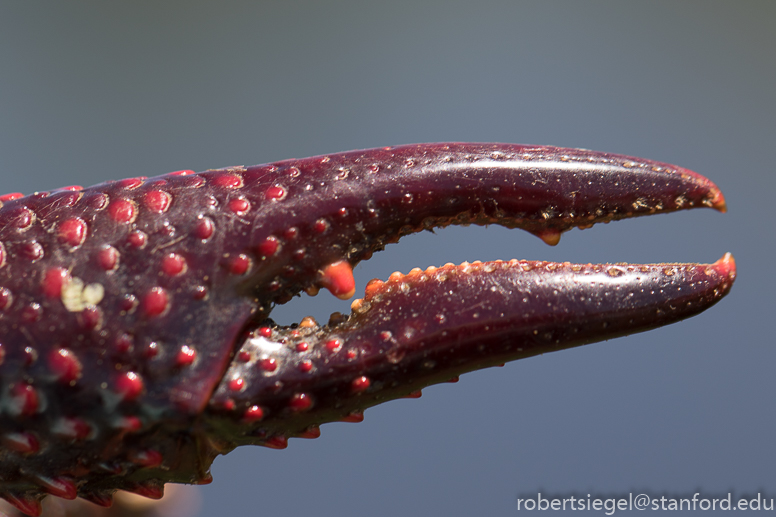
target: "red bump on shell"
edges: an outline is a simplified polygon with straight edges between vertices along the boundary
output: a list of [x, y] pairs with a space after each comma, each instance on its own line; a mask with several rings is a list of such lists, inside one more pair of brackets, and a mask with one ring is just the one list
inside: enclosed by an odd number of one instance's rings
[[142, 353], [144, 358], [148, 359], [152, 359], [158, 355], [160, 350], [159, 351], [159, 346], [157, 342], [152, 341], [146, 345]]
[[100, 308], [93, 306], [88, 306], [77, 316], [82, 329], [90, 331], [98, 329], [101, 327], [103, 318], [102, 312]]
[[278, 201], [284, 199], [287, 194], [285, 188], [280, 185], [273, 185], [266, 190], [265, 194], [265, 198], [268, 200]]
[[28, 417], [33, 415], [38, 411], [39, 405], [39, 397], [37, 391], [32, 385], [22, 382], [14, 384], [11, 388], [7, 409], [12, 415]]
[[344, 417], [340, 420], [341, 422], [352, 423], [359, 423], [364, 420], [364, 416], [363, 412], [354, 412]]
[[142, 428], [142, 422], [139, 417], [133, 415], [131, 416], [121, 417], [116, 420], [113, 425], [114, 428], [119, 429], [127, 433], [132, 433], [140, 431]]
[[277, 368], [278, 364], [276, 358], [265, 358], [260, 360], [258, 364], [263, 371], [268, 372], [274, 372]]
[[200, 285], [201, 286], [196, 286], [193, 291], [193, 298], [196, 300], [202, 300], [206, 299], [208, 295], [208, 291], [207, 287]]
[[175, 171], [168, 173], [167, 172], [167, 176], [186, 176], [191, 174], [195, 174], [193, 170], [177, 170], [179, 171]]
[[164, 487], [151, 483], [139, 483], [133, 486], [124, 487], [125, 490], [150, 499], [158, 500], [163, 498], [164, 494]]
[[119, 252], [113, 246], [105, 246], [97, 252], [97, 262], [100, 267], [101, 268], [106, 271], [114, 271], [118, 267], [119, 257]]
[[108, 209], [108, 213], [113, 220], [120, 223], [133, 223], [137, 215], [136, 205], [133, 201], [125, 199], [117, 199], [109, 203]]
[[82, 373], [82, 364], [73, 352], [65, 347], [60, 349], [51, 351], [48, 355], [48, 365], [58, 382], [69, 385], [79, 379]]
[[243, 198], [235, 198], [237, 199], [232, 199], [228, 202], [227, 206], [229, 210], [237, 215], [242, 215], [246, 213], [250, 210], [251, 204], [247, 199]]
[[75, 483], [71, 479], [63, 477], [56, 477], [38, 476], [36, 479], [46, 492], [50, 494], [64, 499], [71, 500], [75, 499], [77, 496], [77, 488]]
[[421, 398], [422, 394], [421, 390], [411, 392], [403, 397], [404, 398], [414, 399]]
[[364, 391], [369, 388], [371, 382], [369, 378], [365, 376], [361, 376], [351, 381], [351, 391], [354, 393], [360, 393]]
[[41, 245], [37, 241], [34, 240], [22, 243], [19, 247], [19, 254], [32, 262], [39, 260], [44, 257], [44, 251]]
[[292, 396], [288, 404], [290, 409], [299, 412], [309, 410], [312, 406], [312, 400], [311, 396], [305, 393], [297, 393]]
[[175, 276], [184, 273], [187, 268], [186, 260], [181, 255], [174, 253], [168, 253], [162, 260], [161, 268], [164, 273], [169, 276]]
[[133, 338], [130, 334], [122, 333], [116, 340], [114, 344], [114, 351], [119, 354], [123, 354], [127, 353], [132, 350], [133, 346]]
[[136, 230], [130, 233], [127, 238], [130, 245], [136, 248], [142, 248], [146, 245], [147, 239], [147, 235], [144, 231]]
[[60, 298], [63, 287], [69, 283], [71, 279], [69, 271], [63, 268], [52, 268], [45, 272], [42, 284], [42, 289], [45, 296], [49, 298]]
[[80, 218], [74, 217], [61, 222], [57, 227], [57, 236], [59, 241], [72, 247], [77, 247], [84, 243], [87, 233], [87, 224]]
[[346, 352], [346, 357], [349, 359], [355, 359], [357, 355], [357, 351], [351, 349]]
[[132, 401], [138, 398], [142, 393], [144, 389], [144, 382], [139, 374], [130, 371], [119, 374], [115, 382], [115, 391], [126, 401]]
[[81, 418], [73, 417], [61, 417], [52, 425], [52, 433], [63, 440], [76, 441], [86, 440], [92, 433], [91, 425]]
[[321, 437], [321, 432], [319, 426], [311, 426], [304, 431], [297, 435], [298, 438], [307, 439], [315, 439]]
[[267, 338], [271, 336], [272, 332], [272, 328], [264, 326], [266, 327], [260, 327], [258, 330], [258, 334], [263, 337]]
[[206, 184], [206, 180], [202, 176], [195, 174], [190, 174], [192, 175], [187, 175], [181, 183], [183, 187], [188, 188], [199, 188]]
[[327, 220], [323, 219], [318, 219], [314, 224], [313, 228], [315, 232], [321, 234], [328, 230], [329, 226], [330, 226]]
[[0, 202], [5, 202], [15, 200], [24, 197], [22, 193], [11, 193], [0, 196]]
[[214, 223], [209, 217], [201, 216], [198, 219], [194, 229], [195, 236], [202, 240], [207, 240], [213, 235], [214, 231]]
[[82, 194], [79, 192], [71, 192], [63, 194], [60, 192], [64, 189], [57, 189], [56, 193], [58, 194], [56, 201], [57, 206], [61, 208], [74, 206], [82, 197]]
[[133, 463], [142, 467], [149, 468], [157, 467], [161, 465], [163, 461], [163, 455], [158, 451], [151, 449], [144, 449], [146, 450], [135, 451], [129, 455], [129, 460]]
[[243, 415], [243, 420], [246, 422], [253, 422], [261, 420], [264, 416], [263, 410], [257, 404], [246, 409]]
[[243, 186], [243, 179], [239, 176], [232, 174], [220, 174], [212, 176], [211, 183], [216, 186], [233, 189], [239, 188]]
[[297, 344], [295, 348], [297, 352], [304, 352], [308, 350], [309, 346], [307, 342], [301, 342]]
[[151, 317], [159, 316], [167, 310], [169, 306], [169, 297], [167, 292], [164, 288], [156, 286], [152, 288], [149, 292], [145, 294], [142, 305], [145, 315]]
[[157, 232], [157, 234], [163, 237], [171, 238], [175, 236], [176, 229], [173, 225], [168, 222], [170, 221], [165, 221], [162, 226]]
[[90, 208], [98, 211], [104, 209], [108, 202], [108, 198], [105, 194], [101, 193], [95, 193], [95, 194], [88, 196], [85, 201], [85, 204]]
[[240, 391], [244, 388], [245, 384], [244, 380], [242, 378], [238, 377], [239, 378], [235, 378], [231, 379], [228, 383], [228, 386], [229, 390], [236, 392]]
[[6, 433], [0, 436], [0, 440], [5, 448], [19, 453], [26, 454], [35, 453], [39, 451], [40, 447], [37, 437], [31, 432], [13, 432], [9, 433]]
[[72, 185], [68, 186], [62, 187], [56, 190], [63, 191], [79, 191], [83, 190], [83, 187], [79, 185]]
[[134, 189], [142, 185], [146, 177], [138, 177], [134, 178], [129, 178], [121, 180], [116, 182], [118, 186], [125, 189], [130, 190]]
[[21, 321], [26, 324], [31, 324], [36, 322], [40, 320], [42, 313], [42, 309], [40, 304], [34, 302], [29, 304], [22, 309], [21, 317]]
[[245, 363], [250, 362], [251, 358], [251, 356], [250, 352], [243, 350], [238, 353], [237, 357], [238, 361]]
[[130, 313], [134, 311], [139, 303], [137, 299], [134, 295], [130, 294], [125, 294], [122, 298], [120, 302], [120, 307], [122, 311], [126, 313]]
[[40, 500], [36, 496], [28, 495], [28, 493], [18, 493], [7, 491], [1, 496], [24, 514], [35, 517], [39, 517], [42, 512], [42, 508]]
[[287, 448], [288, 444], [287, 437], [280, 435], [282, 436], [275, 436], [269, 439], [264, 443], [259, 445], [273, 449], [283, 449]]
[[268, 257], [272, 256], [276, 254], [280, 246], [279, 240], [273, 236], [269, 236], [262, 243], [257, 246], [257, 250], [259, 254], [264, 257]]
[[29, 209], [25, 208], [18, 208], [20, 209], [15, 209], [12, 213], [11, 225], [14, 226], [20, 230], [26, 230], [33, 224], [34, 220], [34, 215]]
[[331, 352], [335, 352], [341, 349], [342, 345], [342, 341], [338, 338], [334, 338], [327, 341], [325, 344], [326, 349]]
[[81, 498], [99, 506], [107, 508], [112, 506], [113, 502], [112, 492], [88, 491], [82, 488], [79, 494]]
[[309, 360], [303, 360], [299, 365], [299, 370], [304, 373], [307, 373], [311, 371], [313, 366], [311, 361]]
[[159, 190], [152, 190], [145, 193], [143, 197], [143, 205], [149, 210], [155, 213], [163, 213], [167, 211], [171, 203], [172, 199], [171, 195], [169, 193]]
[[241, 254], [230, 259], [228, 268], [230, 273], [234, 275], [243, 275], [247, 273], [251, 266], [252, 261], [246, 254]]
[[179, 351], [176, 357], [176, 365], [179, 367], [187, 366], [192, 364], [196, 358], [196, 351], [192, 348], [187, 345], [183, 345]]
[[213, 478], [211, 474], [209, 472], [202, 475], [197, 479], [195, 480], [194, 485], [207, 485], [213, 482]]
[[283, 233], [283, 237], [288, 240], [292, 240], [296, 238], [297, 237], [299, 233], [298, 228], [294, 227], [288, 227]]

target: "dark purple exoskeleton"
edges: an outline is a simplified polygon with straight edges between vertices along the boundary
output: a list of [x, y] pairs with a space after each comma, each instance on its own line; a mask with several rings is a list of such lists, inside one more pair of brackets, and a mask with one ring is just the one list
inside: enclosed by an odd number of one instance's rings
[[355, 291], [351, 267], [406, 234], [449, 224], [497, 224], [524, 229], [555, 245], [563, 231], [623, 218], [704, 206], [724, 211], [724, 199], [714, 183], [686, 169], [642, 159], [582, 150], [522, 145], [453, 143], [416, 145], [358, 151], [250, 167], [235, 167], [199, 173], [187, 171], [35, 194], [2, 196], [0, 223], [0, 495], [30, 515], [39, 515], [42, 496], [79, 497], [107, 506], [117, 488], [159, 498], [166, 482], [207, 483], [212, 459], [244, 443], [284, 448], [289, 437], [316, 437], [319, 424], [339, 420], [358, 421], [366, 408], [479, 368], [657, 327], [699, 313], [726, 295], [736, 275], [730, 254], [712, 264], [601, 265], [515, 261], [447, 265], [369, 283], [364, 298], [353, 301], [353, 313], [322, 326], [308, 317], [293, 327], [278, 327], [267, 319], [274, 305], [327, 286], [338, 297], [349, 298]]

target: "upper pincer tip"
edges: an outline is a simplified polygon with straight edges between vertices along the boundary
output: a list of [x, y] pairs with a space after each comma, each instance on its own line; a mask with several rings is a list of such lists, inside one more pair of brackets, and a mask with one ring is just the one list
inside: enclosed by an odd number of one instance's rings
[[712, 208], [716, 209], [722, 213], [727, 213], [727, 205], [724, 197], [722, 193], [719, 189], [715, 190], [711, 203]]

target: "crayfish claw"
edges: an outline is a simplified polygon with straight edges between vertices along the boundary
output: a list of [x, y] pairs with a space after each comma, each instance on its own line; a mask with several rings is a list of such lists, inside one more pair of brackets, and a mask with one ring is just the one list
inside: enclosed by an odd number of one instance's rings
[[308, 317], [293, 327], [278, 327], [269, 318], [272, 308], [304, 292], [315, 295], [322, 286], [343, 300], [356, 294], [352, 267], [407, 234], [454, 224], [496, 224], [528, 231], [555, 246], [564, 231], [631, 217], [702, 207], [726, 211], [724, 196], [713, 182], [687, 169], [655, 161], [587, 150], [506, 144], [444, 143], [397, 146], [198, 173], [186, 170], [152, 178], [138, 178], [32, 194], [0, 196], [0, 495], [28, 515], [39, 515], [43, 496], [81, 497], [105, 506], [118, 488], [158, 499], [166, 482], [207, 483], [213, 458], [245, 443], [283, 449], [291, 437], [315, 438], [321, 423], [361, 420], [364, 409], [393, 398], [417, 396], [426, 385], [448, 381], [472, 370], [652, 328], [683, 319], [708, 308], [728, 292], [736, 276], [731, 254], [712, 264], [593, 265], [516, 260], [441, 266], [371, 281], [348, 315], [333, 314], [325, 326]]

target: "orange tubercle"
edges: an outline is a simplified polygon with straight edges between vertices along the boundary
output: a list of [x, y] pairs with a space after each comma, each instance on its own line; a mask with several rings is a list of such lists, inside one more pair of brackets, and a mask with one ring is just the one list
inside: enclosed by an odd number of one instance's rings
[[353, 275], [352, 268], [349, 262], [345, 260], [341, 260], [324, 267], [321, 272], [321, 284], [331, 292], [336, 297], [344, 300], [352, 297], [355, 293], [355, 281]]

